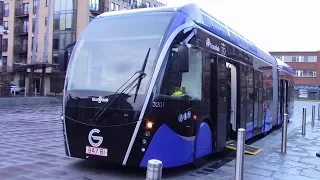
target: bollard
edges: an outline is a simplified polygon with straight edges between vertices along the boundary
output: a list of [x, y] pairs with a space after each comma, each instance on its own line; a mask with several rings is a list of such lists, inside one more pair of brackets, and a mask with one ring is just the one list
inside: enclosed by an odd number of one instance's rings
[[152, 159], [148, 161], [146, 176], [146, 180], [161, 180], [162, 174], [162, 162], [158, 160], [154, 159]]
[[24, 95], [26, 98], [27, 94], [27, 89], [25, 87], [25, 91]]
[[16, 91], [13, 91], [14, 95], [15, 97], [16, 95]]
[[318, 120], [320, 120], [320, 103], [318, 103]]
[[237, 140], [237, 144], [236, 161], [236, 168], [235, 172], [236, 180], [243, 180], [243, 173], [244, 157], [244, 153], [245, 135], [245, 129], [241, 128], [239, 130], [238, 128]]
[[281, 153], [286, 153], [287, 141], [287, 134], [288, 118], [288, 114], [283, 114], [283, 119], [282, 134], [282, 142], [281, 149]]
[[312, 105], [312, 117], [311, 126], [314, 127], [315, 115], [315, 105]]
[[306, 107], [303, 108], [302, 123], [302, 134], [305, 135], [306, 133]]

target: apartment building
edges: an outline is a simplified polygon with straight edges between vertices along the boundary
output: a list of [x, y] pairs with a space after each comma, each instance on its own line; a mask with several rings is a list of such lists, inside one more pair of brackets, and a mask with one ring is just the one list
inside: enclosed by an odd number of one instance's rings
[[[7, 33], [5, 29], [4, 30], [3, 22], [3, 18], [4, 12], [3, 14], [4, 4], [4, 0], [0, 0], [0, 47], [2, 47], [2, 43], [3, 35]], [[0, 69], [2, 69], [3, 65], [4, 61], [3, 63], [2, 54], [2, 48], [0, 48]]]
[[[29, 90], [29, 77], [32, 76], [33, 81], [30, 85], [31, 89], [39, 93], [44, 89], [46, 94], [61, 93], [63, 88], [64, 78], [64, 73], [58, 71], [56, 67], [58, 60], [58, 51], [66, 45], [73, 42], [79, 37], [81, 33], [94, 17], [104, 12], [140, 8], [156, 7], [166, 5], [165, 0], [40, 0], [40, 6], [38, 7], [38, 0], [5, 0], [3, 9], [4, 15], [4, 29], [8, 30], [10, 33], [3, 36], [2, 57], [5, 66], [12, 67], [12, 83], [16, 84]], [[32, 61], [33, 40], [35, 36], [36, 18], [37, 8], [39, 8], [38, 31], [36, 54], [36, 61]], [[49, 26], [49, 39], [48, 46], [45, 46], [46, 26]], [[30, 67], [35, 67], [34, 73], [30, 73]], [[45, 79], [45, 86], [41, 86], [43, 76]], [[48, 56], [44, 56], [45, 47], [47, 48]], [[48, 15], [49, 6], [52, 12]], [[44, 76], [42, 69], [46, 72]], [[50, 16], [50, 21], [47, 20]]]
[[300, 99], [320, 100], [320, 51], [311, 51], [309, 52], [269, 52], [274, 56], [282, 60], [293, 68], [295, 72], [295, 84], [294, 88], [295, 90], [295, 98]]

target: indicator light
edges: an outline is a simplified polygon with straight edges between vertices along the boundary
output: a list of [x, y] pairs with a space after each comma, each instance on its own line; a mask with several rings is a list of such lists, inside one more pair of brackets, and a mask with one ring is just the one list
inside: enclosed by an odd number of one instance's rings
[[147, 121], [146, 124], [146, 129], [152, 129], [153, 127], [153, 122], [151, 121]]

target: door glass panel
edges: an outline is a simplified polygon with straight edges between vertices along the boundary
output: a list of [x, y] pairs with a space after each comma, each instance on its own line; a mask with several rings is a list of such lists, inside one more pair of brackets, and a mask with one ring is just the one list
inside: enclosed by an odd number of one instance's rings
[[[254, 104], [254, 99], [253, 99], [255, 95], [254, 94], [254, 81], [253, 77], [254, 73], [252, 68], [248, 68], [247, 75], [247, 119], [245, 129], [246, 127], [247, 132], [252, 131], [253, 127], [253, 120], [254, 114], [253, 110]], [[250, 134], [252, 134], [251, 132]], [[249, 136], [248, 138], [250, 138]]]
[[246, 71], [246, 67], [242, 65], [240, 65], [240, 109], [239, 107], [240, 113], [240, 127], [242, 128], [246, 128], [246, 124], [247, 112], [247, 80]]
[[[254, 95], [255, 93], [254, 100], [254, 128], [259, 128], [262, 126], [263, 116], [263, 86], [262, 73], [257, 71], [255, 71], [255, 83], [254, 81], [255, 86], [255, 90]], [[256, 133], [260, 133], [259, 129]]]
[[259, 72], [255, 71], [257, 72], [254, 72], [254, 93], [252, 99], [253, 97], [254, 103], [254, 124], [253, 122], [254, 128], [256, 128], [260, 125], [258, 125], [259, 106], [258, 102], [259, 98], [258, 100], [259, 94]]
[[217, 104], [218, 114], [217, 122], [218, 128], [217, 132], [218, 130], [217, 136], [219, 136], [217, 143], [218, 148], [219, 147], [224, 147], [228, 137], [227, 133], [228, 131], [228, 125], [230, 121], [228, 118], [227, 111], [227, 74], [226, 59], [222, 57], [219, 56], [218, 59], [217, 63], [218, 83], [218, 92], [217, 96], [218, 100]]
[[259, 73], [259, 82], [260, 82], [258, 87], [259, 89], [259, 99], [258, 97], [259, 108], [258, 106], [259, 110], [258, 121], [259, 127], [262, 127], [262, 123], [264, 118], [264, 111], [263, 106], [264, 100], [264, 96], [265, 92], [264, 94], [263, 79], [263, 74], [261, 73]]

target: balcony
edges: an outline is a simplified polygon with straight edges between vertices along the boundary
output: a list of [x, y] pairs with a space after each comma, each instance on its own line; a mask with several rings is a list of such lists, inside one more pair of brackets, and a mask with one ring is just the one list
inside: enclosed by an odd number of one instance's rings
[[14, 34], [16, 35], [25, 36], [23, 35], [28, 35], [28, 29], [29, 31], [28, 26], [18, 26], [14, 28]]
[[89, 6], [89, 10], [90, 10], [92, 14], [99, 15], [107, 11], [107, 8], [102, 4], [98, 4], [90, 3]]
[[29, 17], [29, 10], [26, 8], [19, 8], [15, 10], [15, 15], [16, 17], [27, 18]]
[[14, 53], [21, 54], [27, 54], [28, 50], [28, 44], [23, 44], [21, 45], [14, 45]]

